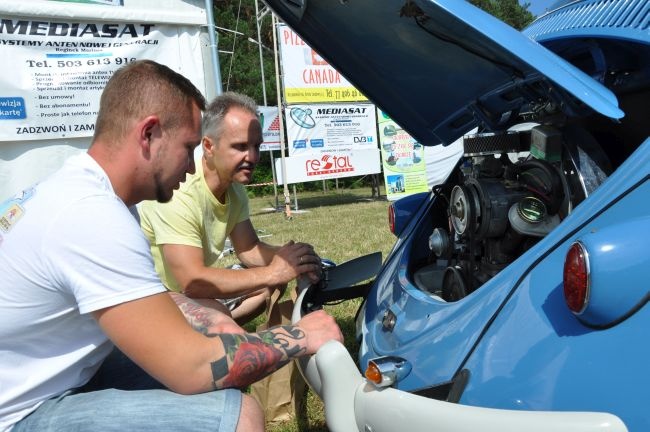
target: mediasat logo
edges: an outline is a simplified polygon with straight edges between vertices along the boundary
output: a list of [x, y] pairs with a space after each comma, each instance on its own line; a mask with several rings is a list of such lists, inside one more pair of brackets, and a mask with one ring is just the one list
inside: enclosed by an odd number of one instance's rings
[[332, 174], [346, 172], [351, 172], [355, 170], [350, 160], [350, 156], [339, 156], [326, 154], [318, 159], [308, 159], [305, 164], [305, 169], [307, 176], [321, 175], [326, 174]]
[[5, 34], [13, 34], [50, 37], [55, 36], [80, 37], [88, 35], [97, 38], [122, 38], [126, 36], [137, 38], [140, 36], [148, 36], [154, 28], [156, 24], [110, 23], [101, 24], [70, 22], [72, 23], [37, 21], [3, 19], [0, 20], [0, 33]]

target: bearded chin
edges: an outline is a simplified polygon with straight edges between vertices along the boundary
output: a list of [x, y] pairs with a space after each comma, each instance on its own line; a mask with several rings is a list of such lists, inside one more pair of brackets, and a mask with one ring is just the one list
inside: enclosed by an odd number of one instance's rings
[[159, 173], [154, 174], [155, 192], [155, 197], [157, 202], [164, 203], [168, 202], [172, 198], [173, 192], [167, 192], [164, 187], [160, 178]]

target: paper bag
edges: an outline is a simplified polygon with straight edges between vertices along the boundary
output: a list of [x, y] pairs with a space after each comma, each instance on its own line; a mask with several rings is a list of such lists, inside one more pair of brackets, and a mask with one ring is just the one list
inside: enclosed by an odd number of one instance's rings
[[[306, 388], [306, 384], [296, 365], [296, 361], [292, 361], [280, 369], [263, 379], [251, 385], [250, 393], [260, 404], [265, 414], [267, 424], [272, 423], [289, 421], [296, 418], [302, 412]], [[279, 294], [272, 296], [267, 315], [267, 322], [257, 327], [258, 331], [267, 329], [273, 326], [291, 324], [291, 316], [294, 304], [293, 300], [278, 301]]]

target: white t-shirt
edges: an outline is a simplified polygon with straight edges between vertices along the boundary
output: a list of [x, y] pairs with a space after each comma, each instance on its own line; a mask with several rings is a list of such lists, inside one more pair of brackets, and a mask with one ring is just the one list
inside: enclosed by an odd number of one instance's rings
[[91, 312], [113, 305], [159, 293], [165, 290], [155, 272], [149, 246], [129, 208], [116, 196], [105, 172], [87, 153], [71, 157], [59, 171], [46, 180], [0, 205], [0, 431], [4, 431], [38, 407], [43, 401], [86, 383], [93, 375], [112, 348], [112, 344], [101, 330]]

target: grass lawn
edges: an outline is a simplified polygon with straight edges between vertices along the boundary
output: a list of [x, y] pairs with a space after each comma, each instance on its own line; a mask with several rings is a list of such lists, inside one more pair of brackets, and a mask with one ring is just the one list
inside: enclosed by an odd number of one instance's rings
[[[378, 251], [382, 252], [382, 259], [386, 258], [396, 239], [389, 231], [387, 213], [389, 203], [384, 197], [373, 199], [369, 188], [323, 192], [298, 193], [298, 212], [292, 212], [291, 220], [286, 218], [284, 211], [274, 211], [276, 197], [254, 198], [250, 200], [251, 220], [260, 237], [270, 244], [283, 244], [290, 240], [306, 242], [312, 244], [319, 256], [341, 263], [365, 254]], [[305, 412], [301, 413], [296, 421], [270, 425], [267, 429], [272, 432], [297, 431], [327, 431], [322, 403], [319, 398], [309, 391], [305, 405]], [[326, 306], [326, 310], [336, 318], [343, 332], [346, 345], [356, 361], [356, 343], [354, 339], [354, 317], [361, 301], [352, 300], [333, 306]], [[246, 327], [253, 330], [261, 321], [261, 317]], [[279, 204], [285, 203], [280, 189]], [[294, 198], [292, 194], [291, 199], [291, 209], [294, 209]], [[234, 263], [235, 259], [231, 256], [226, 258]]]

